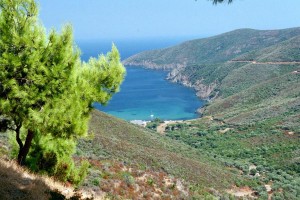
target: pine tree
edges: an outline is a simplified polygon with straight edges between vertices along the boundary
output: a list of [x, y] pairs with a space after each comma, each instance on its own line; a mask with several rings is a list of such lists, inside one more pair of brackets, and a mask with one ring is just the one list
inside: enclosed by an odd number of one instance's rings
[[38, 9], [34, 0], [0, 0], [0, 98], [0, 115], [8, 121], [8, 128], [12, 129], [16, 135], [16, 140], [19, 146], [18, 160], [19, 164], [24, 164], [33, 139], [37, 135], [42, 136], [50, 135], [54, 138], [76, 139], [78, 137], [86, 134], [90, 112], [92, 108], [92, 103], [96, 101], [105, 104], [115, 92], [117, 92], [125, 74], [125, 70], [120, 61], [120, 57], [117, 48], [113, 46], [112, 51], [105, 56], [102, 55], [97, 58], [91, 58], [87, 63], [81, 62], [79, 50], [74, 45], [71, 26], [65, 26], [60, 34], [53, 30], [47, 35], [44, 28], [39, 21], [37, 17], [38, 13]]
[[212, 0], [214, 4], [222, 3], [227, 2], [228, 3], [232, 3], [233, 0], [226, 0], [228, 1], [224, 0]]

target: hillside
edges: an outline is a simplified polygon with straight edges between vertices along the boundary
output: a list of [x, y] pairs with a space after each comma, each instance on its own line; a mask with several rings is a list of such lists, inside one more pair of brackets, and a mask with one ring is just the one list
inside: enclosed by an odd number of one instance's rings
[[[166, 126], [166, 135], [171, 138], [181, 141], [219, 162], [223, 163], [225, 169], [236, 169], [240, 170], [240, 175], [251, 180], [244, 182], [236, 181], [235, 185], [241, 189], [247, 187], [251, 188], [259, 199], [282, 199], [297, 200], [300, 196], [300, 159], [299, 155], [300, 149], [300, 140], [299, 133], [295, 132], [288, 127], [287, 124], [299, 123], [299, 112], [295, 112], [293, 120], [284, 122], [281, 120], [289, 115], [276, 116], [259, 122], [247, 124], [233, 124], [219, 119], [214, 116], [206, 116], [192, 121], [188, 123], [179, 123]], [[242, 119], [250, 116], [238, 116], [235, 120]]]
[[255, 61], [260, 62], [299, 62], [300, 60], [300, 36], [295, 36], [285, 41], [278, 43], [277, 43], [266, 48], [251, 51], [248, 53], [242, 55], [235, 58], [237, 60]]
[[[213, 188], [223, 193], [225, 189], [230, 189], [236, 180], [243, 180], [238, 175], [229, 170], [224, 169], [222, 163], [216, 162], [202, 153], [187, 145], [182, 142], [178, 141], [172, 139], [122, 120], [116, 118], [95, 110], [90, 123], [90, 131], [93, 135], [93, 138], [81, 140], [78, 145], [77, 156], [81, 158], [88, 158], [93, 162], [108, 160], [115, 160], [121, 162], [123, 166], [134, 166], [140, 170], [150, 170], [154, 172], [166, 173], [175, 177], [188, 181], [189, 184], [196, 184], [201, 186], [205, 191], [209, 188]], [[91, 182], [95, 177], [93, 175], [88, 178], [86, 184], [92, 184]], [[99, 172], [94, 172], [94, 174], [99, 174]]]
[[234, 31], [205, 39], [189, 41], [179, 45], [165, 49], [145, 52], [135, 55], [124, 61], [125, 64], [158, 69], [166, 69], [170, 70], [167, 78], [171, 81], [182, 84], [188, 87], [193, 87], [200, 98], [208, 100], [207, 106], [198, 110], [203, 114], [202, 118], [187, 122], [171, 124], [166, 126], [166, 136], [189, 145], [198, 151], [218, 162], [223, 163], [224, 168], [239, 169], [242, 176], [251, 180], [246, 183], [234, 183], [239, 187], [248, 187], [255, 191], [256, 196], [262, 199], [300, 199], [300, 193], [300, 163], [299, 159], [300, 145], [300, 66], [299, 58], [300, 52], [300, 40], [299, 27], [285, 30], [263, 31], [244, 29]]
[[[189, 145], [165, 136], [95, 110], [94, 109], [90, 123], [90, 136], [80, 140], [77, 146], [77, 151], [74, 157], [75, 161], [88, 160], [91, 165], [89, 171], [88, 176], [83, 184], [80, 188], [83, 192], [96, 198], [101, 198], [105, 196], [109, 198], [150, 199], [154, 196], [158, 199], [163, 197], [169, 199], [205, 198], [211, 196], [228, 197], [230, 196], [226, 191], [232, 188], [237, 182], [246, 184], [249, 178], [240, 176], [237, 169], [230, 169], [225, 168], [223, 163], [207, 156], [204, 152], [199, 151]], [[72, 188], [49, 182], [47, 178], [34, 175], [34, 178], [24, 180], [26, 183], [20, 195], [27, 198], [36, 197], [39, 192], [47, 191], [54, 192], [58, 189], [56, 194], [50, 193], [45, 195], [45, 200], [52, 195], [62, 195], [66, 196], [79, 195], [82, 197], [82, 192], [74, 193]], [[10, 183], [16, 185], [16, 180], [23, 180], [21, 177], [25, 176], [29, 177], [23, 169], [17, 167], [18, 173], [14, 173], [15, 177], [8, 180], [1, 178], [0, 184]], [[7, 148], [7, 138], [6, 134], [1, 134], [0, 157], [7, 157], [8, 153]], [[4, 174], [7, 164], [2, 164], [1, 160], [0, 167], [2, 169], [0, 176], [10, 177]], [[16, 188], [12, 186], [2, 192], [8, 192]], [[40, 188], [36, 185], [41, 179], [42, 183]], [[30, 188], [38, 188], [31, 192]], [[0, 192], [0, 196], [3, 195], [9, 195]], [[48, 184], [53, 184], [58, 186], [49, 186]], [[67, 195], [64, 191], [70, 191]]]
[[300, 35], [300, 28], [290, 28], [292, 29], [274, 30], [268, 30], [268, 31], [248, 29], [241, 29], [233, 31], [212, 37], [188, 41], [170, 48], [142, 52], [130, 57], [122, 62], [126, 65], [131, 65], [142, 66], [150, 68], [165, 69], [167, 68], [182, 67], [195, 64], [207, 64], [225, 62], [245, 53], [255, 50], [265, 48], [279, 43]]
[[228, 122], [237, 124], [241, 124], [251, 123], [267, 119], [276, 117], [281, 119], [282, 126], [295, 131], [299, 133], [300, 127], [299, 119], [300, 95], [300, 75], [292, 72], [292, 71], [300, 66], [264, 65], [256, 65], [248, 64], [228, 75], [222, 82], [220, 89], [222, 92], [222, 97], [215, 100], [212, 104], [208, 105], [205, 114], [212, 115]]

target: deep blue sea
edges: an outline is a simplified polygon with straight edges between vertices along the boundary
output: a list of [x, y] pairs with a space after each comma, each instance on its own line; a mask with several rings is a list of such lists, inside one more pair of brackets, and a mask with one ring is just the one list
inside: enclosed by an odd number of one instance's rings
[[[106, 106], [103, 106], [97, 103], [93, 104], [96, 108], [107, 113], [126, 120], [150, 120], [154, 118], [159, 118], [165, 120], [191, 119], [199, 116], [194, 112], [205, 103], [198, 98], [197, 98], [194, 91], [190, 88], [184, 87], [178, 84], [171, 83], [165, 79], [167, 72], [163, 71], [151, 70], [138, 67], [126, 66], [127, 74], [125, 80], [122, 85], [119, 93], [115, 94]], [[141, 51], [167, 47], [181, 42], [181, 39], [169, 40], [162, 40], [132, 40], [114, 41], [119, 50], [122, 58], [123, 59]], [[96, 56], [100, 53], [105, 53], [111, 49], [111, 42], [107, 41], [79, 41], [77, 43], [81, 50], [83, 60], [87, 60], [91, 56]]]

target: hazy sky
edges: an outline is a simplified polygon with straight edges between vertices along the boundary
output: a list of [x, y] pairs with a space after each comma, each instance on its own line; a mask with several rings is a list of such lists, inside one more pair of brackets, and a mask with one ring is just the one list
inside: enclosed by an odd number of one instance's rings
[[189, 37], [193, 38], [214, 35], [240, 28], [269, 29], [279, 29], [300, 26], [300, 0], [235, 0], [233, 4], [212, 5], [211, 1], [205, 0], [104, 0], [38, 0], [40, 7], [40, 17], [47, 29], [53, 27], [59, 30], [64, 23], [72, 23], [74, 30], [76, 39], [111, 39], [134, 38], [157, 37]]

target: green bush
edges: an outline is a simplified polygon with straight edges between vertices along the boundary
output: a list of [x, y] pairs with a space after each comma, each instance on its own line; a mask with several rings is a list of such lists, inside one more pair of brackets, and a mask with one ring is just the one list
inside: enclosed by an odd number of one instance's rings
[[155, 182], [154, 183], [154, 179], [150, 178], [147, 180], [148, 185], [153, 186]]
[[146, 128], [154, 130], [158, 127], [156, 126], [160, 126], [158, 125], [164, 122], [160, 119], [159, 118], [155, 118], [155, 119], [148, 123], [147, 122]]
[[99, 186], [100, 184], [100, 180], [95, 178], [95, 179], [92, 180], [92, 184], [95, 186]]
[[47, 174], [53, 174], [58, 163], [57, 153], [56, 155], [56, 153], [51, 151], [52, 152], [47, 152], [43, 153], [42, 157], [40, 158], [39, 167], [38, 165], [39, 170], [45, 171], [49, 173]]
[[87, 175], [89, 167], [90, 167], [90, 163], [86, 160], [84, 160], [81, 162], [81, 166], [76, 168], [76, 167], [72, 169], [72, 170], [68, 179], [70, 179], [68, 180], [77, 186], [82, 184]]
[[127, 185], [131, 185], [135, 183], [135, 179], [134, 178], [130, 173], [126, 172], [122, 172], [121, 175], [122, 178]]
[[249, 173], [249, 175], [250, 175], [254, 176], [257, 172], [257, 170], [255, 169], [251, 169]]
[[54, 177], [61, 181], [66, 182], [68, 179], [72, 170], [73, 170], [73, 166], [71, 165], [74, 163], [64, 162], [59, 162], [56, 167], [56, 170], [54, 174], [52, 175], [56, 176]]

